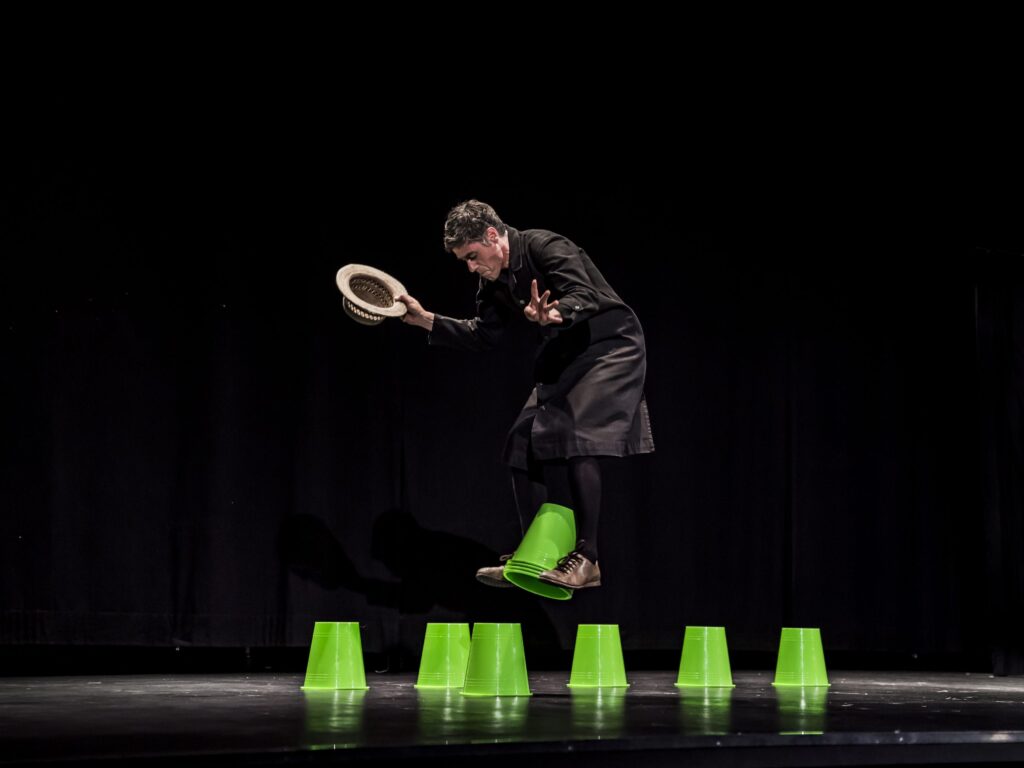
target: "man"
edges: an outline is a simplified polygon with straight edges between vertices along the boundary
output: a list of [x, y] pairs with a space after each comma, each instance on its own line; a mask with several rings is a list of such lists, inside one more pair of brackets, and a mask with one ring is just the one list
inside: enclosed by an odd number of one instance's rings
[[[505, 326], [519, 315], [543, 327], [544, 338], [538, 350], [534, 370], [535, 387], [509, 433], [503, 459], [511, 466], [516, 504], [525, 528], [531, 515], [547, 500], [573, 509], [579, 538], [574, 550], [538, 578], [573, 590], [601, 585], [598, 561], [598, 524], [601, 502], [600, 457], [616, 457], [653, 452], [654, 446], [644, 392], [646, 358], [643, 331], [636, 316], [608, 284], [586, 253], [565, 237], [546, 230], [517, 230], [504, 224], [492, 207], [474, 199], [456, 205], [448, 214], [443, 245], [479, 277], [475, 319], [454, 319], [428, 311], [410, 295], [397, 296], [409, 309], [402, 321], [428, 330], [428, 344], [472, 351], [494, 348]], [[479, 569], [477, 579], [492, 586], [509, 586], [501, 565]]]

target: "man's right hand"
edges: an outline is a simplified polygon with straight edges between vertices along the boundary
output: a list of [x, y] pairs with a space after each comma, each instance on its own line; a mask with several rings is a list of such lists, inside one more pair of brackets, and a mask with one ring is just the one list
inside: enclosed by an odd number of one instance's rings
[[404, 323], [415, 325], [424, 328], [429, 331], [432, 330], [434, 317], [434, 313], [425, 310], [417, 299], [405, 294], [394, 297], [398, 300], [407, 305], [407, 313], [401, 318]]

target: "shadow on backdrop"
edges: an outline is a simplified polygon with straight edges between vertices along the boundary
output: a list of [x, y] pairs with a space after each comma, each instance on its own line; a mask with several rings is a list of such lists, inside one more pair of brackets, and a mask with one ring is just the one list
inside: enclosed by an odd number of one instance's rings
[[404, 616], [422, 616], [428, 621], [433, 609], [442, 609], [447, 615], [436, 620], [452, 621], [451, 613], [460, 614], [466, 622], [519, 622], [525, 626], [529, 647], [546, 650], [559, 650], [559, 639], [553, 623], [536, 597], [514, 588], [500, 589], [483, 585], [475, 580], [475, 572], [480, 566], [498, 564], [498, 553], [468, 538], [422, 527], [410, 514], [395, 508], [381, 513], [374, 521], [369, 549], [369, 557], [381, 563], [398, 578], [395, 582], [364, 575], [333, 533], [320, 519], [310, 515], [293, 515], [283, 522], [280, 534], [282, 559], [292, 572], [328, 590], [343, 588], [365, 595], [369, 603], [394, 609]]

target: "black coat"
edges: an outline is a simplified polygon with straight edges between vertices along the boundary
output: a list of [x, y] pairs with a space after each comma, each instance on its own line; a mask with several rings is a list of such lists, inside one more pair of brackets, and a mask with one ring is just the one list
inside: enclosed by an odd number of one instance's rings
[[556, 299], [563, 323], [543, 326], [544, 339], [537, 352], [534, 371], [536, 385], [508, 435], [504, 452], [505, 463], [525, 470], [528, 449], [540, 460], [586, 455], [622, 456], [653, 452], [654, 445], [643, 387], [646, 369], [646, 352], [642, 328], [634, 313], [613, 290], [584, 251], [563, 236], [544, 230], [518, 230], [508, 227], [509, 265], [494, 282], [481, 278], [476, 296], [477, 318], [457, 319], [435, 314], [433, 328], [428, 335], [428, 344], [472, 351], [494, 348], [507, 324], [517, 317], [528, 323], [522, 310], [530, 303], [532, 279], [537, 279], [539, 295], [550, 289], [549, 301]]

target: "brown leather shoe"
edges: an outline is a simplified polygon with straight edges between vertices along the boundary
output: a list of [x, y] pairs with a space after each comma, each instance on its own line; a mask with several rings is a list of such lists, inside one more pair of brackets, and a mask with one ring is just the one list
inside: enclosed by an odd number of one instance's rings
[[[477, 570], [476, 575], [477, 580], [486, 585], [494, 587], [506, 588], [510, 588], [515, 585], [505, 579], [503, 574], [504, 568], [503, 564], [498, 566], [484, 567]], [[499, 561], [503, 563], [512, 558], [512, 553], [500, 556]]]
[[601, 586], [601, 573], [597, 562], [592, 562], [581, 553], [575, 550], [559, 560], [557, 568], [540, 573], [537, 578], [545, 582], [570, 589], [577, 589]]

